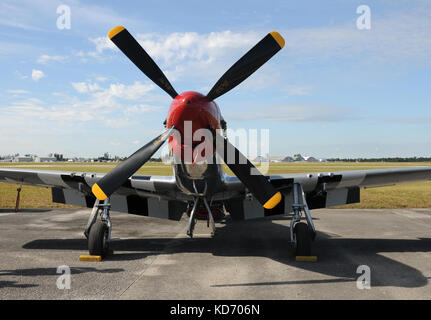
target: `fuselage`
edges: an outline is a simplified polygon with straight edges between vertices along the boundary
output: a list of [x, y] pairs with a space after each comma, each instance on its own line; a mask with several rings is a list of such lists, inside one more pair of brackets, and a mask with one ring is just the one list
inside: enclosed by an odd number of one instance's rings
[[223, 173], [220, 165], [216, 160], [216, 155], [213, 149], [213, 141], [214, 133], [221, 128], [221, 122], [222, 118], [220, 110], [217, 104], [198, 92], [188, 91], [178, 95], [172, 102], [166, 118], [166, 128], [174, 127], [176, 132], [168, 139], [169, 147], [173, 162], [173, 167], [178, 187], [184, 192], [188, 194], [201, 193], [205, 191], [208, 196], [222, 187], [222, 179]]

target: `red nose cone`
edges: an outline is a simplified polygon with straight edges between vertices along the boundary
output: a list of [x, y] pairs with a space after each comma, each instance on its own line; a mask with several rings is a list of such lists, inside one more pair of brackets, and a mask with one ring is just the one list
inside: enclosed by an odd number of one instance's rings
[[184, 134], [184, 129], [185, 121], [189, 121], [192, 123], [193, 131], [204, 128], [210, 127], [216, 130], [219, 126], [220, 120], [220, 112], [218, 106], [212, 101], [211, 101], [205, 96], [197, 92], [189, 91], [177, 96], [173, 101], [168, 112], [167, 125], [170, 128], [173, 124], [177, 130]]
[[[184, 160], [184, 154], [183, 150], [190, 148], [193, 149], [206, 139], [195, 135], [196, 131], [200, 129], [210, 129], [215, 130], [220, 128], [220, 121], [221, 117], [219, 108], [215, 102], [211, 101], [205, 96], [197, 92], [189, 91], [177, 96], [173, 101], [170, 107], [167, 118], [167, 128], [174, 126], [179, 133], [181, 139], [180, 139], [174, 135], [169, 139], [169, 143], [172, 149], [177, 156]], [[197, 161], [195, 156], [192, 162]]]

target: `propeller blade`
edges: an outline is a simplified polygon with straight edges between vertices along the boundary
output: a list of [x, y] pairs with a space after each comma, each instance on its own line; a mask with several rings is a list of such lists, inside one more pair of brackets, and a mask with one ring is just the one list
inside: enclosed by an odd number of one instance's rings
[[[265, 176], [263, 176], [247, 158], [234, 146], [226, 139], [216, 133], [216, 150], [219, 155], [222, 156], [225, 163], [261, 204], [265, 209], [273, 209], [282, 199], [281, 193], [275, 189]], [[220, 154], [222, 150], [224, 154]]]
[[148, 161], [151, 157], [161, 146], [172, 133], [173, 127], [172, 127], [151, 141], [131, 155], [131, 156], [122, 162], [96, 183], [92, 186], [92, 191], [98, 200], [105, 200], [110, 196], [131, 176], [143, 165]]
[[158, 66], [128, 31], [123, 26], [117, 26], [109, 31], [108, 36], [115, 45], [146, 75], [155, 83], [173, 98], [175, 98], [178, 94]]
[[241, 58], [220, 78], [207, 95], [210, 100], [213, 100], [229, 91], [245, 80], [247, 78], [265, 63], [274, 55], [283, 48], [285, 42], [281, 35], [275, 31], [269, 33], [258, 43]]

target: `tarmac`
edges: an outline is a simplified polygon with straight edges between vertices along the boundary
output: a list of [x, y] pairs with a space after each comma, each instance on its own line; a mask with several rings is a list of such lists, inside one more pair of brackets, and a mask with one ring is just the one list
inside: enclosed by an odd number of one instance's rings
[[[193, 240], [186, 236], [187, 217], [178, 222], [111, 212], [113, 226], [111, 246], [115, 253], [100, 262], [80, 262], [78, 256], [88, 254], [87, 242], [83, 232], [91, 209], [23, 209], [18, 213], [0, 208], [0, 299], [259, 299], [297, 299], [301, 300], [320, 299], [431, 299], [431, 209], [388, 209], [376, 210], [330, 209], [312, 210], [314, 223], [318, 231], [312, 254], [318, 257], [318, 262], [296, 262], [289, 244], [289, 217], [279, 217], [250, 221], [218, 223], [216, 236], [212, 239], [205, 221], [198, 221]], [[360, 280], [367, 274], [369, 269], [370, 289], [364, 288]], [[71, 272], [69, 285], [63, 273], [68, 267]]]

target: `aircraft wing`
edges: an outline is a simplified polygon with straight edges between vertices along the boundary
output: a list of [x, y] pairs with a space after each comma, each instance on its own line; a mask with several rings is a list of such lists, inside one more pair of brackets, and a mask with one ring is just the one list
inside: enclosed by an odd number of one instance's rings
[[[179, 220], [182, 214], [182, 210], [186, 203], [179, 201], [183, 195], [177, 189], [174, 176], [160, 176], [134, 175], [127, 180], [111, 197], [111, 204], [112, 210], [134, 214]], [[88, 207], [90, 208], [94, 206], [95, 198], [91, 191], [92, 185], [101, 179], [105, 175], [100, 173], [68, 172], [44, 170], [32, 170], [0, 168], [0, 182], [47, 187], [51, 188], [52, 194], [53, 202]]]
[[[431, 167], [411, 167], [405, 168], [370, 170], [359, 170], [332, 172], [287, 174], [266, 176], [276, 189], [282, 192], [284, 196], [281, 203], [271, 210], [264, 209], [255, 198], [247, 194], [245, 187], [237, 177], [226, 175], [223, 190], [215, 194], [212, 200], [223, 202], [227, 210], [235, 220], [251, 219], [291, 212], [293, 203], [292, 188], [294, 183], [300, 183], [303, 188], [309, 209], [323, 208], [360, 202], [360, 188], [380, 187], [404, 183], [431, 180]], [[112, 210], [128, 213], [175, 220], [179, 220], [186, 209], [186, 202], [192, 199], [177, 189], [174, 176], [154, 176], [134, 175], [115, 192], [111, 197]], [[91, 186], [105, 175], [98, 173], [64, 172], [45, 170], [29, 170], [0, 168], [0, 182], [4, 182], [47, 187], [52, 188], [53, 202], [82, 206], [92, 208], [95, 198], [91, 191]]]
[[[240, 181], [236, 177], [226, 176], [225, 183], [225, 190], [224, 194], [236, 196], [238, 198], [232, 198], [225, 201], [226, 207], [229, 212], [239, 212], [237, 215], [238, 220], [258, 218], [271, 215], [291, 212], [293, 200], [292, 189], [294, 183], [300, 183], [303, 188], [309, 208], [311, 209], [324, 208], [341, 205], [360, 202], [360, 189], [388, 186], [404, 183], [423, 181], [431, 180], [431, 167], [411, 167], [407, 168], [380, 169], [374, 170], [354, 170], [350, 171], [302, 173], [294, 174], [270, 175], [266, 176], [276, 189], [282, 192], [284, 196], [282, 201], [278, 206], [271, 210], [264, 209], [256, 203], [255, 198], [245, 196], [245, 188]], [[242, 194], [242, 198], [238, 197], [238, 194]]]

